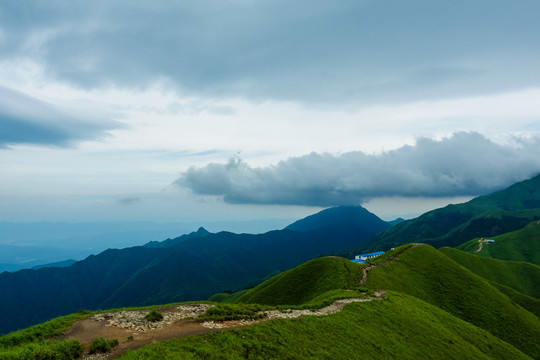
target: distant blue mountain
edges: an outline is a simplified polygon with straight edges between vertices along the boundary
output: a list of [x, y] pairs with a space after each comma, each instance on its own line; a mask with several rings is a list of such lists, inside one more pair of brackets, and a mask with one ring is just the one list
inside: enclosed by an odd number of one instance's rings
[[378, 217], [361, 206], [340, 206], [327, 209], [320, 212], [297, 221], [284, 228], [287, 230], [299, 231], [304, 232], [329, 228], [339, 231], [341, 227], [351, 231], [357, 230], [361, 232], [369, 232], [375, 234], [390, 227], [388, 223], [382, 220]]
[[203, 300], [215, 293], [227, 290], [240, 290], [248, 286], [255, 285], [271, 276], [319, 256], [340, 254], [360, 244], [367, 245], [375, 234], [389, 225], [361, 207], [340, 207], [325, 210], [320, 213], [291, 225], [284, 229], [256, 235], [225, 232], [211, 233], [202, 228], [195, 232], [177, 238], [119, 250], [107, 250], [97, 255], [92, 255], [68, 267], [49, 267], [37, 270], [25, 270], [0, 274], [0, 307], [3, 311], [3, 318], [0, 324], [0, 334], [41, 322], [54, 317], [74, 312], [82, 308], [95, 309], [168, 303], [189, 300]]

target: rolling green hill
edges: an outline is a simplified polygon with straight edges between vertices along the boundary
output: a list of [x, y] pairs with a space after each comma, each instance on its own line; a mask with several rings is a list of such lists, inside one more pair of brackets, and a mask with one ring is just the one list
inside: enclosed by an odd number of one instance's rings
[[[526, 295], [536, 298], [540, 298], [540, 267], [531, 263], [516, 261], [506, 261], [482, 257], [474, 255], [452, 248], [441, 248], [440, 251], [474, 273], [490, 281], [498, 283], [512, 288]], [[492, 244], [487, 245], [487, 247], [491, 246]]]
[[357, 289], [362, 276], [361, 269], [363, 266], [345, 259], [337, 257], [326, 257], [313, 260], [278, 275], [250, 290], [238, 298], [235, 302], [244, 303], [255, 303], [269, 305], [299, 305], [308, 303], [314, 301], [319, 301], [326, 292], [333, 290], [344, 290]]
[[495, 258], [505, 260], [524, 261], [540, 265], [540, 223], [536, 221], [519, 230], [507, 233], [494, 237], [495, 243], [485, 244], [480, 252], [476, 252], [479, 248], [478, 238], [469, 241], [456, 248], [458, 249], [481, 256]]
[[[540, 319], [518, 305], [506, 293], [516, 292], [515, 297], [526, 296], [507, 286], [489, 282], [464, 267], [445, 254], [467, 259], [471, 256], [453, 249], [437, 250], [427, 245], [419, 246], [408, 245], [388, 252], [370, 263], [380, 265], [370, 270], [367, 283], [362, 287], [363, 291], [388, 290], [384, 298], [373, 298], [369, 301], [349, 304], [340, 312], [325, 316], [274, 320], [235, 330], [215, 331], [207, 334], [160, 342], [128, 352], [122, 359], [239, 359], [243, 358], [302, 359], [324, 358], [341, 359], [363, 359], [367, 357], [379, 359], [454, 359], [458, 358], [491, 359], [523, 359], [540, 358], [540, 345], [536, 342], [540, 335]], [[230, 295], [236, 302], [249, 303], [304, 306], [337, 298], [360, 295], [358, 286], [365, 266], [338, 257], [326, 257], [310, 261], [269, 279], [253, 289]], [[53, 321], [50, 325], [27, 329], [0, 338], [0, 355], [28, 351], [38, 351], [43, 346], [53, 351], [78, 350], [76, 342], [66, 343], [47, 338], [57, 334], [78, 316]], [[484, 269], [506, 267], [514, 274], [513, 263], [480, 258], [479, 262], [472, 261], [475, 268]], [[512, 279], [498, 274], [496, 279], [507, 283]], [[232, 310], [245, 304], [229, 304]]]
[[534, 358], [540, 358], [540, 345], [537, 340], [540, 336], [540, 319], [515, 303], [486, 280], [460, 265], [456, 262], [435, 249], [428, 245], [412, 247], [398, 256], [398, 260], [392, 262], [387, 266], [371, 269], [366, 286], [371, 289], [386, 289], [409, 294], [440, 308], [461, 319], [488, 331], [494, 335], [516, 347]]
[[205, 335], [177, 339], [154, 344], [129, 352], [121, 358], [126, 360], [141, 359], [295, 359], [477, 359], [532, 359], [514, 347], [489, 333], [421, 300], [405, 294], [391, 293], [386, 296], [384, 300], [349, 304], [341, 312], [327, 316], [317, 317], [308, 317], [291, 320], [275, 320], [238, 330], [215, 332]]
[[[532, 221], [540, 220], [540, 175], [531, 179], [517, 183], [504, 190], [487, 195], [478, 197], [462, 204], [451, 205], [425, 213], [417, 218], [402, 222], [377, 235], [374, 240], [366, 249], [375, 250], [385, 249], [413, 242], [420, 242], [427, 243], [436, 247], [448, 246], [455, 247], [475, 237], [490, 237], [521, 229]], [[357, 250], [366, 250], [360, 244]]]
[[81, 309], [101, 309], [207, 299], [212, 294], [222, 291], [234, 291], [255, 285], [272, 276], [317, 257], [343, 253], [358, 244], [367, 242], [387, 224], [361, 207], [347, 207], [338, 210], [339, 214], [348, 219], [353, 218], [362, 223], [362, 218], [367, 217], [365, 224], [376, 224], [373, 228], [360, 226], [354, 222], [342, 222], [339, 217], [329, 216], [335, 211], [327, 211], [318, 216], [319, 221], [324, 222], [324, 227], [306, 231], [278, 230], [256, 235], [225, 232], [210, 233], [202, 228], [190, 234], [158, 243], [154, 242], [131, 248], [110, 250], [94, 255], [65, 268], [49, 268], [0, 274], [0, 308], [4, 313], [0, 326], [1, 334], [45, 321], [54, 317], [71, 313]]

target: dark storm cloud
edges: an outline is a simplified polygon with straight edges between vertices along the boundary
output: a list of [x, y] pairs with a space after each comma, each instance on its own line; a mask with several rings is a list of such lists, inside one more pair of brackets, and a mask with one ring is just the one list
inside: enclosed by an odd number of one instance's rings
[[182, 90], [212, 96], [238, 96], [321, 102], [360, 101], [396, 101], [471, 94], [539, 85], [540, 81], [539, 57], [540, 3], [528, 0], [458, 1], [447, 2], [424, 0], [410, 2], [401, 0], [307, 1], [109, 1], [74, 2], [66, 0], [3, 2], [0, 6], [0, 27], [3, 35], [0, 44], [0, 59], [29, 58], [44, 65], [47, 75], [83, 87], [93, 88], [109, 85], [143, 87], [157, 80], [165, 80]]
[[106, 136], [106, 130], [122, 127], [118, 122], [105, 119], [86, 119], [88, 115], [82, 114], [78, 117], [64, 112], [52, 105], [10, 89], [0, 86], [0, 148], [18, 144], [29, 144], [63, 146], [67, 146], [77, 141], [86, 140], [92, 140]]
[[360, 152], [351, 152], [338, 155], [312, 153], [305, 156], [290, 158], [272, 166], [255, 169], [236, 157], [225, 164], [212, 163], [200, 168], [191, 167], [174, 184], [186, 187], [198, 194], [222, 196], [227, 203], [282, 204], [325, 206], [359, 204], [371, 198], [385, 196], [435, 197], [477, 195], [495, 191], [540, 172], [540, 139], [517, 139], [515, 146], [503, 146], [495, 143], [477, 133], [460, 132], [439, 141], [425, 138], [418, 139], [414, 146], [406, 146], [376, 155], [371, 155]]

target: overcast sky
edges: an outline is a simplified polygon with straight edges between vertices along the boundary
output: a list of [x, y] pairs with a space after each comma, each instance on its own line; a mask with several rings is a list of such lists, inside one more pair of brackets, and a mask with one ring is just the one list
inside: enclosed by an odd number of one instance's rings
[[247, 220], [261, 218], [298, 218], [333, 205], [363, 204], [382, 218], [415, 216], [424, 211], [500, 189], [540, 173], [540, 2], [535, 0], [445, 1], [422, 0], [266, 1], [237, 0], [201, 1], [95, 1], [38, 0], [34, 1], [0, 1], [0, 221], [154, 220], [161, 221]]

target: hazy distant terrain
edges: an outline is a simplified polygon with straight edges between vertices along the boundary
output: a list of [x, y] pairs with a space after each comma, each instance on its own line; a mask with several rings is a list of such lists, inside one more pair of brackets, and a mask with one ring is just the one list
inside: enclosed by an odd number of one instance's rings
[[53, 263], [70, 259], [81, 260], [92, 254], [97, 254], [109, 248], [122, 248], [141, 245], [151, 241], [159, 241], [192, 232], [202, 225], [211, 231], [219, 231], [223, 230], [239, 232], [260, 233], [287, 225], [293, 220], [285, 219], [267, 219], [263, 220], [231, 222], [181, 223], [131, 222], [118, 222], [54, 223], [50, 222], [32, 223], [22, 223], [0, 222], [0, 272], [32, 268], [36, 266]]

